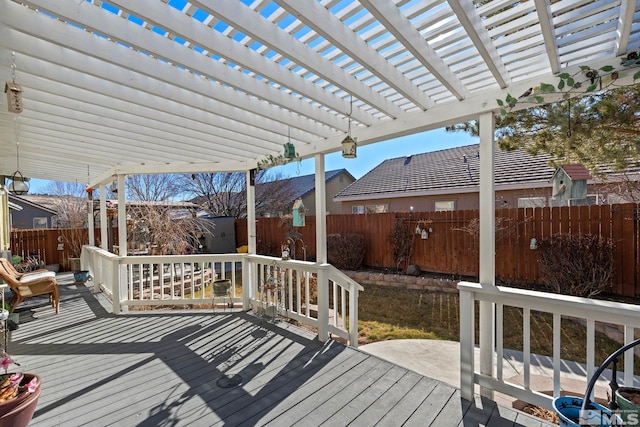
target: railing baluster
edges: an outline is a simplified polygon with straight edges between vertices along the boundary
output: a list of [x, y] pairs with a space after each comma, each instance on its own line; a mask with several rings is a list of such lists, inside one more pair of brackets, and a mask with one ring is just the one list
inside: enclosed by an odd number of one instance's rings
[[524, 379], [524, 389], [530, 389], [530, 364], [531, 360], [530, 347], [530, 320], [531, 312], [529, 308], [525, 307], [523, 310], [523, 343]]
[[504, 307], [503, 304], [498, 303], [495, 308], [496, 324], [496, 350], [497, 354], [496, 369], [496, 376], [499, 380], [503, 380], [503, 361], [504, 357], [503, 340], [503, 330], [504, 320], [503, 311]]
[[554, 396], [559, 396], [560, 392], [560, 378], [561, 356], [561, 317], [560, 313], [554, 313], [553, 316], [553, 378]]

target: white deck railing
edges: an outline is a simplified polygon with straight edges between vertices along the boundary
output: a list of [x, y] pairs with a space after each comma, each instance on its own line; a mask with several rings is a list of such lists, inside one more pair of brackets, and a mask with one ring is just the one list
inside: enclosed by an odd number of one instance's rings
[[[348, 341], [350, 345], [357, 346], [358, 292], [364, 289], [357, 283], [331, 265], [291, 260], [285, 261], [278, 258], [249, 254], [202, 254], [194, 255], [130, 256], [122, 257], [93, 246], [85, 246], [81, 257], [83, 268], [90, 271], [96, 291], [105, 292], [113, 301], [113, 312], [117, 314], [133, 306], [154, 306], [212, 304], [211, 290], [203, 291], [213, 280], [229, 278], [232, 282], [232, 299], [234, 304], [241, 304], [244, 310], [254, 309], [268, 315], [286, 317], [318, 329], [319, 340], [326, 340], [331, 333]], [[263, 285], [268, 282], [277, 284], [275, 289], [264, 289]], [[240, 292], [236, 286], [238, 282], [242, 284]]]
[[[475, 383], [485, 388], [503, 393], [533, 404], [552, 409], [552, 398], [560, 395], [561, 376], [569, 374], [562, 369], [564, 363], [561, 359], [561, 319], [568, 319], [586, 324], [586, 368], [585, 377], [588, 382], [597, 368], [595, 364], [596, 322], [624, 327], [624, 345], [634, 341], [634, 329], [640, 327], [640, 311], [637, 305], [627, 304], [512, 288], [481, 285], [477, 283], [462, 282], [457, 285], [460, 293], [460, 338], [461, 344], [460, 361], [461, 387], [462, 397], [469, 400], [473, 399]], [[553, 323], [553, 343], [552, 358], [553, 380], [553, 397], [532, 388], [532, 366], [531, 341], [536, 338], [531, 336], [531, 315], [533, 311], [552, 314]], [[523, 351], [523, 385], [508, 382], [503, 376], [503, 332], [514, 325], [504, 324], [504, 307], [515, 307], [522, 310], [523, 322], [523, 349], [514, 349]], [[492, 376], [475, 371], [474, 350], [476, 340], [475, 333], [476, 301], [495, 303], [495, 346], [492, 351], [495, 369]], [[633, 385], [633, 349], [625, 353], [622, 379], [625, 384]]]

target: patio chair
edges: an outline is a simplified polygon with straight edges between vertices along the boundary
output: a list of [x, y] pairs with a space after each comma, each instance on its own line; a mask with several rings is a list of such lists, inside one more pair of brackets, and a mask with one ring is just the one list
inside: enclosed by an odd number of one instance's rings
[[31, 272], [23, 273], [18, 272], [13, 266], [9, 260], [0, 257], [0, 277], [7, 283], [11, 290], [13, 295], [9, 303], [11, 306], [10, 312], [14, 311], [16, 306], [22, 301], [28, 298], [43, 295], [49, 295], [49, 300], [58, 315], [59, 311], [59, 291], [57, 282], [55, 277], [55, 273], [47, 270], [40, 270]]

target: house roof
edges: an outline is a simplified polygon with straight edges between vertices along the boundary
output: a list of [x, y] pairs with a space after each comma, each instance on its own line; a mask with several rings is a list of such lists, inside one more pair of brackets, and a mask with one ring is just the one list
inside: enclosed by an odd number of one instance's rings
[[13, 202], [9, 201], [8, 204], [10, 210], [21, 211], [23, 210], [23, 207]]
[[50, 213], [50, 214], [55, 215], [58, 213], [56, 206], [54, 202], [54, 196], [38, 195], [27, 195], [17, 196], [13, 194], [9, 193], [9, 200], [14, 202], [20, 205], [29, 205]]
[[[292, 187], [293, 199], [301, 198], [315, 190], [315, 174], [310, 174], [307, 175], [289, 178], [282, 181], [289, 181]], [[355, 179], [345, 168], [325, 172], [325, 182], [328, 182], [343, 173], [355, 180]]]
[[[449, 193], [478, 191], [479, 181], [479, 144], [465, 146], [386, 160], [335, 196], [336, 200], [390, 197], [395, 194], [402, 194], [403, 196], [432, 193]], [[511, 151], [496, 150], [494, 161], [496, 187], [503, 186], [534, 187], [550, 187], [548, 182], [555, 170], [548, 165], [550, 158], [547, 154], [530, 155], [523, 150]]]
[[349, 128], [360, 146], [467, 121], [497, 108], [496, 100], [519, 95], [540, 83], [557, 84], [559, 73], [566, 72], [588, 89], [580, 65], [600, 69], [608, 64], [620, 71], [615, 85], [632, 84], [634, 71], [620, 69], [620, 58], [640, 48], [640, 2], [632, 0], [462, 0], [287, 0], [269, 1], [135, 0], [0, 0], [0, 72], [5, 82], [14, 81], [22, 87], [22, 113], [10, 113], [5, 95], [0, 98], [0, 175], [11, 175], [17, 168], [17, 144], [19, 140], [20, 170], [27, 177], [87, 183], [92, 187], [111, 182], [115, 174], [246, 171], [268, 156], [281, 154], [284, 141], [291, 140], [302, 159], [337, 151]]

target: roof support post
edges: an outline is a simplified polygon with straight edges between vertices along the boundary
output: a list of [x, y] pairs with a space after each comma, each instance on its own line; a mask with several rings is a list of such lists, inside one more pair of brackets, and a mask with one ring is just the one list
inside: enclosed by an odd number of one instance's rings
[[[247, 210], [247, 222], [248, 244], [248, 253], [252, 254], [256, 254], [256, 224], [255, 201], [255, 176], [258, 172], [249, 170], [246, 174]], [[252, 173], [254, 176], [252, 179]]]
[[127, 235], [126, 212], [126, 200], [125, 195], [126, 191], [125, 186], [125, 174], [118, 174], [117, 177], [118, 199], [118, 237], [119, 255], [124, 257], [127, 256]]
[[108, 251], [109, 249], [109, 244], [110, 236], [108, 236], [108, 230], [106, 200], [106, 188], [105, 184], [99, 184], [99, 207], [100, 217], [101, 239], [101, 248]]
[[[326, 190], [325, 167], [325, 158], [324, 154], [315, 154], [315, 189], [316, 257], [318, 266], [326, 265], [327, 261], [326, 228]], [[317, 274], [318, 296], [318, 339], [323, 342], [329, 339], [329, 286], [328, 273], [326, 268], [319, 268]]]
[[325, 158], [324, 154], [315, 154], [315, 196], [316, 236], [316, 258], [318, 263], [323, 264], [327, 262], [327, 251], [326, 247], [327, 243], [326, 234], [326, 190], [325, 167]]
[[88, 219], [87, 223], [88, 229], [88, 235], [89, 245], [95, 246], [95, 228], [93, 210], [93, 195], [92, 190], [87, 192], [87, 209]]
[[1, 256], [9, 256], [10, 244], [10, 211], [8, 201], [8, 192], [4, 184], [5, 179], [3, 176], [0, 183], [0, 251], [2, 252]]
[[[256, 170], [248, 170], [246, 174], [247, 221], [248, 254], [256, 254], [256, 224], [255, 201], [255, 180]], [[250, 309], [250, 299], [252, 296], [256, 298], [255, 290], [258, 289], [258, 277], [257, 264], [248, 262], [246, 257], [243, 258], [242, 273], [243, 292], [242, 303], [243, 310], [246, 311]]]
[[[493, 112], [480, 114], [479, 121], [480, 145], [480, 180], [479, 203], [479, 218], [480, 226], [479, 243], [480, 247], [479, 274], [480, 284], [484, 286], [495, 286], [495, 199], [494, 176], [494, 159], [495, 151], [494, 134], [495, 120]], [[479, 307], [480, 311], [479, 315], [480, 369], [482, 374], [493, 377], [495, 338], [494, 329], [495, 303], [481, 301]], [[481, 387], [480, 394], [485, 397], [493, 399], [493, 390]]]

